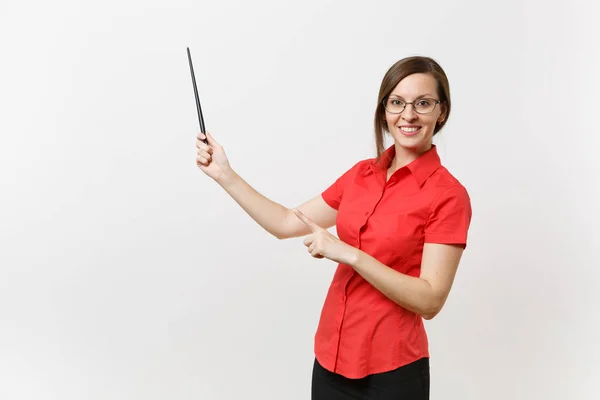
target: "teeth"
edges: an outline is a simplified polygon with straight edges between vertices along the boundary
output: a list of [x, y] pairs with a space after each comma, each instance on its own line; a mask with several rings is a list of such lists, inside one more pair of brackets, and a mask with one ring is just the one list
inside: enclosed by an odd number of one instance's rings
[[417, 131], [420, 128], [416, 128], [412, 127], [411, 128], [405, 127], [401, 127], [400, 129], [404, 131], [409, 133]]

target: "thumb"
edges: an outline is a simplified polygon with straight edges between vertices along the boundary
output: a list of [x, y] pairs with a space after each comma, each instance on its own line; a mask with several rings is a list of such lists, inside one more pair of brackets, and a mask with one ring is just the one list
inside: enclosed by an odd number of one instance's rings
[[296, 209], [292, 210], [296, 216], [304, 223], [314, 232], [321, 228], [320, 227], [319, 225], [318, 225], [312, 220], [300, 211]]

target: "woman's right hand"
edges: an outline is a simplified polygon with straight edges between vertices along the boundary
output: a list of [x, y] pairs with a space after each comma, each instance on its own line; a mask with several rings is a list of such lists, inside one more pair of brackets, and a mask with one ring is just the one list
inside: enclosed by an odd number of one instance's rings
[[197, 136], [197, 143], [196, 141], [197, 153], [196, 162], [198, 167], [207, 175], [217, 182], [220, 182], [230, 176], [234, 174], [230, 166], [223, 147], [216, 142], [209, 132], [205, 132], [209, 143], [207, 144], [204, 143], [205, 135], [200, 132]]

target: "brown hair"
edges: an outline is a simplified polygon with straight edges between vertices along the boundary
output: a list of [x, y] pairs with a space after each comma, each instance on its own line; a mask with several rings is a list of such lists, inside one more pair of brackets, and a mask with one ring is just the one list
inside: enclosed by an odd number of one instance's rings
[[441, 106], [445, 107], [446, 114], [444, 119], [441, 123], [437, 123], [434, 131], [434, 135], [438, 133], [444, 126], [450, 114], [451, 106], [449, 83], [446, 74], [439, 64], [430, 57], [414, 56], [401, 59], [389, 68], [382, 81], [379, 92], [374, 124], [376, 148], [378, 161], [384, 150], [384, 134], [388, 132], [385, 120], [385, 110], [383, 106], [383, 102], [391, 93], [401, 80], [410, 75], [416, 73], [429, 73], [435, 78], [438, 84], [437, 89]]

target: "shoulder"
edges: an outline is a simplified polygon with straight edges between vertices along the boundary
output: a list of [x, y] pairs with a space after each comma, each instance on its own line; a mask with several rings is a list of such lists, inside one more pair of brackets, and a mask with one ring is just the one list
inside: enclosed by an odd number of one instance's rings
[[365, 172], [370, 170], [373, 160], [374, 159], [364, 159], [357, 162], [343, 170], [337, 172], [338, 176], [333, 183], [328, 186], [321, 194], [324, 200], [333, 208], [337, 210], [340, 205], [345, 193], [346, 193], [353, 188], [358, 178], [367, 174]]
[[351, 170], [355, 170], [357, 172], [362, 172], [370, 169], [376, 166], [377, 161], [376, 158], [368, 158], [364, 159], [361, 159], [356, 162], [352, 165]]
[[461, 204], [466, 207], [470, 208], [471, 199], [468, 191], [464, 184], [448, 170], [445, 166], [441, 165], [432, 175], [425, 184], [424, 187], [430, 194], [431, 204], [432, 208], [437, 207], [449, 201], [450, 201], [456, 205]]
[[339, 169], [338, 174], [341, 174], [340, 178], [349, 178], [351, 179], [365, 174], [372, 170], [376, 163], [376, 158], [369, 158], [365, 159], [362, 159]]
[[456, 244], [461, 244], [464, 250], [466, 246], [468, 233], [473, 213], [469, 194], [465, 186], [443, 166], [440, 166], [425, 184], [429, 187], [431, 201], [428, 205], [429, 211], [425, 229], [425, 241], [429, 243]]
[[429, 189], [434, 189], [441, 193], [445, 191], [450, 190], [454, 192], [463, 192], [468, 194], [466, 187], [462, 183], [459, 179], [452, 174], [444, 165], [440, 165], [437, 169], [429, 178], [425, 184]]

